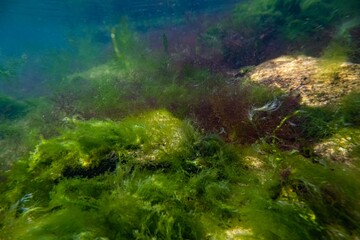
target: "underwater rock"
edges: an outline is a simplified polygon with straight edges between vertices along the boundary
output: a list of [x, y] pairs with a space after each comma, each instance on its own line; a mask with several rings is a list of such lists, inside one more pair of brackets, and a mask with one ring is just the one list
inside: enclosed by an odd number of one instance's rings
[[110, 62], [111, 63], [106, 63], [92, 68], [88, 70], [83, 72], [77, 73], [71, 75], [66, 78], [67, 81], [72, 82], [80, 81], [84, 79], [85, 79], [89, 81], [99, 81], [100, 78], [103, 81], [108, 81], [112, 79], [120, 78], [123, 76], [124, 72], [117, 68], [114, 64]]
[[360, 91], [360, 65], [346, 62], [338, 62], [305, 56], [281, 56], [281, 57], [265, 62], [257, 66], [246, 75], [252, 81], [257, 82], [272, 87], [279, 88], [286, 92], [299, 94], [301, 98], [301, 103], [310, 106], [324, 106], [333, 103], [337, 103], [342, 97], [347, 95], [352, 92]]
[[72, 120], [72, 126], [59, 137], [42, 141], [31, 155], [29, 159], [29, 171], [39, 180], [46, 180], [57, 181], [62, 177], [70, 178], [77, 177], [91, 178], [109, 172], [115, 171], [118, 163], [124, 163], [128, 161], [135, 161], [140, 164], [153, 167], [159, 164], [163, 166], [169, 164], [168, 155], [175, 154], [182, 149], [183, 145], [187, 140], [187, 133], [193, 131], [190, 127], [164, 110], [159, 110], [150, 112], [137, 117], [129, 117], [120, 122], [106, 121], [86, 121]]
[[358, 156], [358, 151], [360, 147], [360, 131], [356, 129], [344, 129], [330, 138], [314, 145], [314, 153], [320, 157], [324, 159], [332, 161], [341, 162], [348, 165], [352, 165], [353, 160]]
[[[13, 120], [17, 118], [23, 117], [28, 111], [29, 105], [26, 103], [17, 100], [2, 94], [0, 94], [0, 120], [4, 121], [5, 120]], [[1, 128], [0, 130], [0, 138], [1, 136]]]
[[90, 178], [95, 177], [99, 175], [104, 174], [107, 172], [113, 172], [116, 170], [117, 164], [119, 161], [119, 159], [115, 152], [111, 152], [109, 155], [104, 158], [95, 166], [86, 167], [80, 166], [73, 167], [67, 166], [63, 169], [62, 175], [67, 178], [76, 177], [85, 177]]
[[226, 239], [231, 240], [241, 239], [249, 237], [251, 238], [253, 237], [253, 233], [250, 231], [252, 230], [241, 228], [240, 227], [238, 228], [231, 229], [226, 231]]

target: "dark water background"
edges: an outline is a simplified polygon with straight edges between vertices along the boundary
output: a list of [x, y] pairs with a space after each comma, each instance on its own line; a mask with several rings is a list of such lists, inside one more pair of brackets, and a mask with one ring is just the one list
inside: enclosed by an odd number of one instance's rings
[[[139, 30], [143, 30], [165, 22], [169, 24], [177, 22], [181, 18], [188, 17], [195, 14], [207, 12], [212, 12], [227, 9], [237, 2], [236, 0], [200, 0], [196, 1], [184, 0], [169, 0], [165, 1], [141, 0], [129, 1], [109, 0], [105, 1], [97, 0], [36, 0], [32, 1], [26, 0], [1, 0], [0, 5], [0, 51], [1, 55], [12, 55], [40, 51], [47, 49], [65, 47], [69, 44], [69, 39], [80, 36], [84, 33], [85, 29], [93, 29], [118, 23], [121, 18], [126, 16], [132, 24], [136, 26]], [[98, 35], [98, 41], [107, 41], [106, 36]]]

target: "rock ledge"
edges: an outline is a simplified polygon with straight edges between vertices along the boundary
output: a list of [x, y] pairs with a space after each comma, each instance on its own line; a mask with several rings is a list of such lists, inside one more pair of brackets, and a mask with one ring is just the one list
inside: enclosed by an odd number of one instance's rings
[[323, 106], [330, 103], [337, 103], [340, 98], [352, 92], [360, 91], [360, 64], [332, 62], [306, 56], [284, 56], [267, 61], [257, 66], [246, 75], [250, 80], [272, 87], [279, 88], [286, 92], [300, 94], [301, 98], [301, 103], [311, 106]]

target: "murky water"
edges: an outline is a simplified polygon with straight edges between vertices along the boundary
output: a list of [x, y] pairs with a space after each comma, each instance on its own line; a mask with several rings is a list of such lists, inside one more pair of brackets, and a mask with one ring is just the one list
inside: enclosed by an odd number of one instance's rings
[[30, 51], [40, 51], [47, 48], [58, 48], [66, 45], [70, 36], [76, 36], [84, 33], [84, 28], [88, 31], [92, 29], [102, 28], [119, 22], [121, 18], [127, 17], [131, 23], [139, 29], [144, 29], [165, 24], [177, 23], [182, 18], [187, 18], [200, 13], [211, 13], [215, 11], [219, 11], [231, 8], [238, 1], [232, 0], [221, 1], [215, 0], [189, 1], [176, 1], [174, 0], [162, 1], [139, 0], [135, 1], [106, 1], [92, 0], [86, 1], [78, 0], [72, 1], [68, 0], [62, 1], [57, 0], [47, 1], [6, 0], [0, 2], [0, 53], [12, 54]]

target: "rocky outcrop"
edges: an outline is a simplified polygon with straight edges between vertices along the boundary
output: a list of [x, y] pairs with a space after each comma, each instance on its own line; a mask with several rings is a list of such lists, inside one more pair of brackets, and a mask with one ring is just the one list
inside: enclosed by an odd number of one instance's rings
[[[280, 89], [287, 93], [292, 93], [300, 96], [301, 104], [313, 107], [320, 107], [332, 104], [336, 104], [345, 96], [353, 92], [360, 92], [360, 64], [347, 63], [343, 63], [303, 56], [284, 56], [262, 63], [246, 73], [246, 77], [255, 82], [274, 88]], [[314, 144], [313, 149], [316, 156], [328, 161], [337, 162], [352, 166], [358, 155], [360, 130], [354, 125], [352, 129], [350, 124], [349, 128], [345, 126], [340, 126], [337, 132], [332, 136]]]
[[300, 94], [301, 99], [301, 103], [311, 106], [323, 106], [330, 103], [334, 103], [338, 102], [340, 98], [352, 92], [360, 91], [360, 64], [333, 62], [335, 61], [327, 61], [311, 57], [303, 56], [284, 56], [265, 62], [257, 66], [246, 75], [252, 81], [267, 85], [267, 86], [279, 88], [286, 92], [290, 92]]
[[360, 149], [360, 129], [347, 129], [345, 128], [330, 138], [323, 141], [314, 145], [314, 153], [323, 159], [331, 161], [339, 162], [344, 163], [348, 165], [353, 165], [353, 161], [357, 159], [358, 154], [357, 153]]

